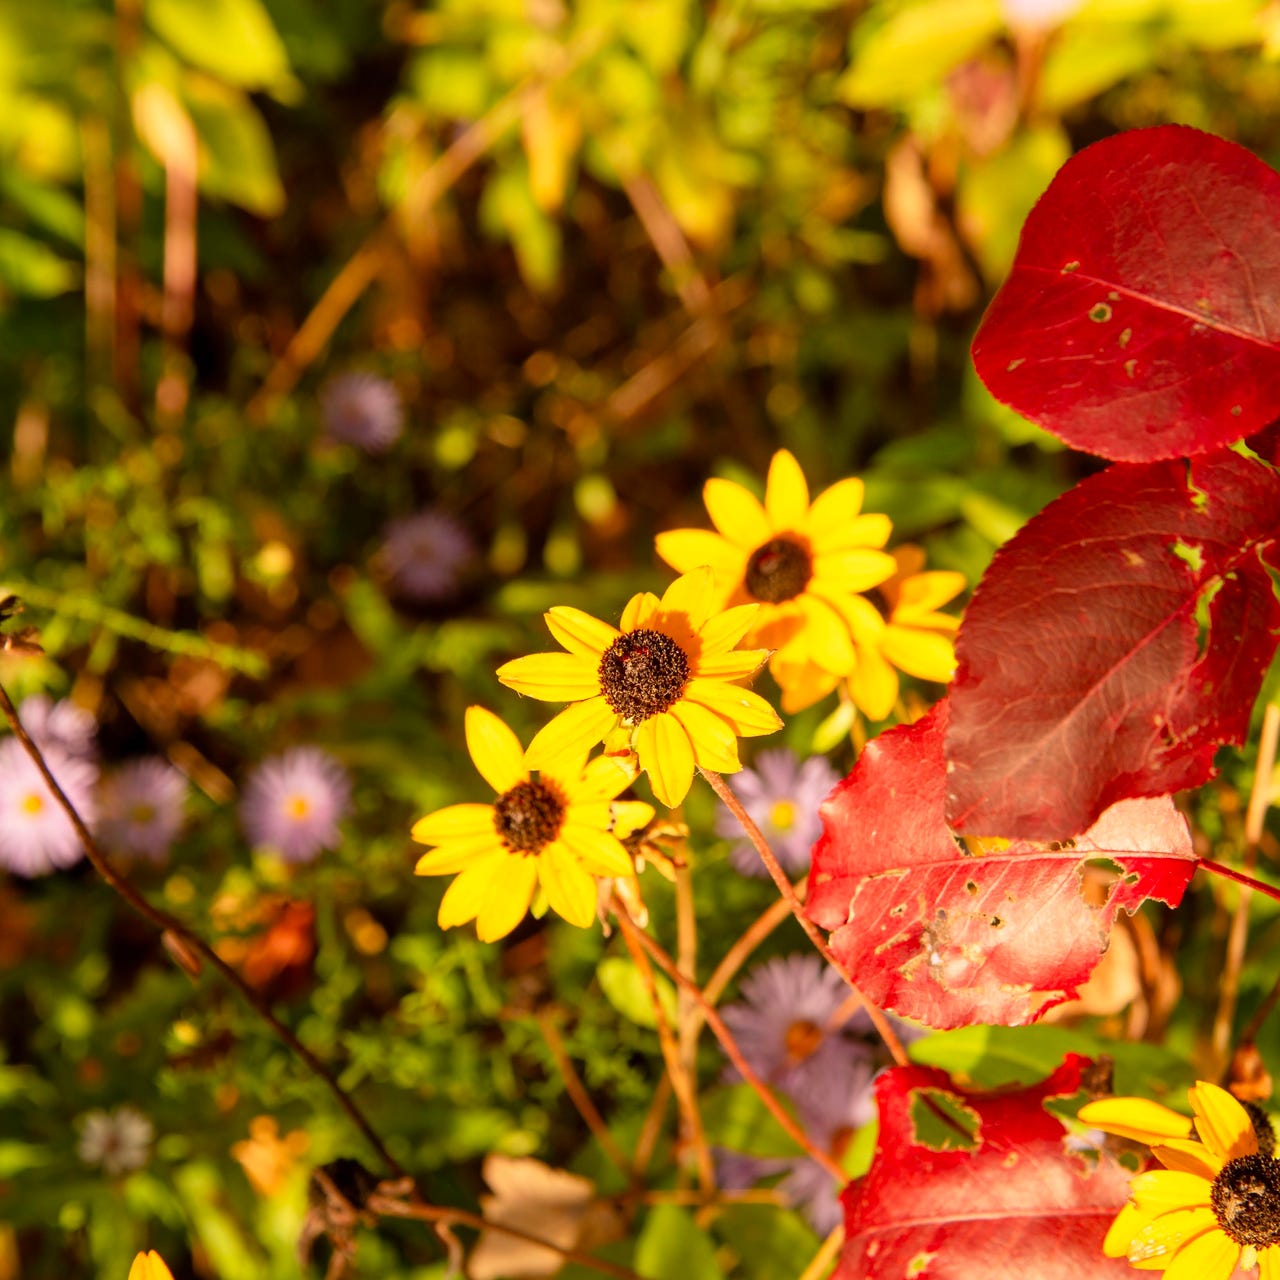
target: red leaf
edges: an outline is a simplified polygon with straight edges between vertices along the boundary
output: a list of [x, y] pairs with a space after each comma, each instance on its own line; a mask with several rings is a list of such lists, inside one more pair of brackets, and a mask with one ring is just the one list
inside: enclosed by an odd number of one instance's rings
[[1212, 775], [1216, 748], [1245, 740], [1253, 700], [1275, 649], [1280, 612], [1266, 566], [1280, 563], [1274, 541], [1280, 533], [1280, 471], [1225, 449], [1194, 461], [1114, 466], [1080, 484], [1039, 513], [1001, 549], [980, 584], [959, 632], [947, 740], [949, 821], [959, 831], [1053, 839], [1083, 831], [1108, 806], [1132, 796], [1165, 794], [1199, 784]]
[[1205, 452], [1255, 432], [1280, 415], [1280, 176], [1239, 145], [1187, 127], [1172, 125], [1127, 132], [1089, 146], [1064, 165], [1027, 219], [1011, 273], [989, 308], [972, 345], [975, 367], [993, 395], [1074, 446], [1115, 460], [1146, 461]]
[[[955, 840], [944, 818], [945, 776], [943, 747], [948, 705], [943, 701], [920, 722], [888, 731], [868, 745], [854, 769], [821, 807], [825, 831], [814, 847], [808, 912], [813, 920], [832, 931], [831, 949], [854, 972], [864, 993], [876, 1004], [934, 1027], [951, 1028], [979, 1022], [1018, 1025], [1033, 1021], [1054, 1005], [1073, 997], [1103, 955], [1117, 909], [1133, 911], [1149, 896], [1176, 906], [1196, 866], [1186, 823], [1168, 798], [1131, 801], [1113, 807], [1083, 836], [1058, 846], [1018, 840], [999, 850], [976, 855]], [[1105, 900], [1093, 906], [1083, 896], [1084, 863], [1099, 858], [1116, 862], [1124, 873], [1105, 890]]]
[[[1125, 1260], [1104, 1258], [1101, 1248], [1106, 1231], [1127, 1198], [1129, 1175], [1110, 1156], [1074, 1154], [1064, 1147], [1064, 1124], [1044, 1109], [1045, 1099], [1078, 1093], [1087, 1059], [1071, 1054], [1051, 1077], [1034, 1087], [996, 1093], [967, 1092], [955, 1086], [944, 1072], [924, 1067], [893, 1068], [875, 1082], [880, 1121], [876, 1152], [869, 1173], [845, 1190], [846, 1242], [834, 1280], [1028, 1280], [1104, 1280], [1134, 1275]], [[936, 1150], [919, 1142], [911, 1112], [921, 1090], [942, 1091], [955, 1099], [979, 1121], [973, 1149]]]

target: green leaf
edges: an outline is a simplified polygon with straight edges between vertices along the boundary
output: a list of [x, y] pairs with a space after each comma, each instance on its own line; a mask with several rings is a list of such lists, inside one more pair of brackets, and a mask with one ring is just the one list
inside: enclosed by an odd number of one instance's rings
[[0, 1141], [0, 1179], [12, 1178], [23, 1172], [52, 1163], [54, 1158], [46, 1148], [35, 1144], [12, 1140]]
[[658, 1205], [653, 1208], [646, 1220], [636, 1247], [634, 1267], [641, 1275], [656, 1280], [723, 1280], [723, 1274], [716, 1260], [714, 1244], [710, 1238], [697, 1227], [691, 1214], [676, 1205]]
[[[764, 1158], [792, 1158], [802, 1153], [796, 1142], [789, 1136], [766, 1106], [753, 1087], [745, 1083], [712, 1087], [700, 1100], [700, 1113], [708, 1142], [735, 1152]], [[786, 1099], [780, 1099], [786, 1107]]]
[[1152, 65], [1156, 57], [1155, 41], [1146, 27], [1111, 22], [1091, 24], [1070, 24], [1052, 44], [1046, 58], [1040, 84], [1039, 101], [1048, 112], [1060, 113], [1095, 96], [1120, 81]]
[[0, 168], [0, 192], [22, 210], [35, 225], [78, 249], [83, 248], [85, 219], [81, 204], [60, 187], [30, 178], [7, 165]]
[[[596, 976], [608, 1001], [618, 1013], [637, 1025], [652, 1029], [656, 1028], [657, 1022], [652, 1003], [637, 967], [631, 960], [623, 957], [611, 956], [603, 959], [597, 967]], [[669, 1025], [674, 1026], [677, 1018], [677, 1002], [675, 989], [663, 975], [654, 974], [657, 997]]]
[[561, 258], [561, 240], [559, 228], [534, 202], [525, 165], [519, 164], [497, 171], [487, 184], [481, 203], [481, 222], [487, 232], [494, 235], [504, 235], [513, 245], [521, 275], [532, 288], [545, 291], [554, 284], [559, 274]]
[[904, 105], [923, 92], [934, 89], [951, 69], [958, 65], [1005, 27], [999, 0], [911, 0], [897, 7], [879, 27], [867, 21], [855, 25], [850, 69], [838, 86], [843, 101], [858, 107]]
[[272, 216], [282, 211], [286, 198], [277, 171], [273, 146], [265, 122], [248, 97], [236, 90], [195, 75], [187, 77], [182, 96], [195, 124], [201, 145], [200, 189], [262, 216]]
[[250, 89], [268, 89], [294, 97], [300, 89], [291, 72], [286, 50], [261, 0], [148, 0], [145, 13], [152, 29], [189, 63], [212, 73], [231, 84]]
[[722, 1207], [716, 1218], [716, 1233], [738, 1258], [738, 1267], [732, 1274], [754, 1280], [771, 1280], [798, 1275], [806, 1262], [816, 1253], [820, 1243], [816, 1235], [797, 1213], [779, 1206], [763, 1204], [730, 1204]]
[[48, 246], [17, 231], [0, 227], [0, 284], [15, 293], [33, 297], [53, 297], [75, 288], [82, 276], [79, 267], [56, 254]]

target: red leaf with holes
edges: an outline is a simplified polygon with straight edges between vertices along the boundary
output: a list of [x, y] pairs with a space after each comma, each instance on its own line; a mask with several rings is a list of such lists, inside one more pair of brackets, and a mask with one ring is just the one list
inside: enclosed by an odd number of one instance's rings
[[[1148, 897], [1176, 906], [1197, 864], [1185, 821], [1167, 798], [1126, 801], [1113, 807], [1084, 835], [1057, 845], [1023, 840], [969, 848], [955, 840], [944, 817], [946, 775], [942, 751], [948, 711], [945, 700], [919, 722], [887, 731], [868, 745], [852, 772], [821, 806], [824, 832], [814, 847], [808, 912], [814, 921], [831, 931], [831, 949], [856, 975], [860, 987], [875, 1004], [941, 1029], [980, 1023], [1024, 1025], [1075, 994], [1104, 953], [1116, 911], [1133, 911]], [[1118, 865], [1122, 876], [1086, 866], [1099, 858]]]
[[996, 397], [1075, 447], [1118, 460], [1145, 461], [1206, 452], [1257, 431], [1280, 416], [1280, 176], [1239, 145], [1187, 127], [1172, 125], [1126, 132], [1090, 146], [1065, 163], [1027, 219], [1010, 275], [988, 309], [972, 347], [976, 370]]
[[[1128, 797], [1164, 794], [1200, 784], [1212, 775], [1214, 753], [1221, 744], [1243, 742], [1259, 685], [1275, 650], [1280, 611], [1266, 566], [1280, 566], [1280, 472], [1267, 463], [1226, 450], [1193, 461], [1114, 466], [1086, 480], [1038, 514], [998, 552], [977, 590], [959, 632], [947, 740], [949, 821], [958, 831], [1052, 839], [1081, 832], [1108, 806]], [[1272, 432], [1254, 444], [1273, 452]]]
[[[1051, 1077], [1035, 1087], [991, 1093], [960, 1090], [941, 1070], [919, 1067], [893, 1068], [878, 1077], [875, 1088], [880, 1117], [876, 1152], [869, 1172], [844, 1192], [846, 1242], [834, 1280], [1028, 1280], [1115, 1280], [1134, 1275], [1125, 1260], [1104, 1258], [1101, 1247], [1106, 1232], [1128, 1195], [1129, 1174], [1106, 1154], [1069, 1150], [1063, 1123], [1044, 1109], [1045, 1100], [1078, 1093], [1089, 1061], [1072, 1053]], [[915, 1123], [923, 1100], [940, 1096], [943, 1106], [962, 1106], [970, 1128], [977, 1121], [970, 1148], [958, 1132], [951, 1150], [922, 1142]]]

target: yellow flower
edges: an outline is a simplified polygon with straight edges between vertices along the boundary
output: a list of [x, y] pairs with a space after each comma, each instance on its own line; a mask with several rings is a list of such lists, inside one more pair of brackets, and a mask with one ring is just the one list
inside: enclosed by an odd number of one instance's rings
[[[899, 571], [877, 589], [887, 605], [887, 617], [866, 596], [852, 596], [841, 603], [841, 613], [852, 636], [856, 658], [846, 678], [851, 701], [871, 720], [883, 720], [891, 714], [900, 694], [898, 670], [920, 679], [948, 683], [955, 668], [953, 636], [960, 620], [937, 611], [961, 592], [966, 584], [963, 574], [949, 571], [921, 572], [925, 558], [919, 547], [905, 546], [892, 553]], [[783, 692], [783, 708], [791, 714], [825, 697], [839, 682], [836, 676], [813, 662], [794, 661], [784, 658], [775, 665], [774, 674]]]
[[679, 804], [688, 792], [696, 765], [724, 773], [740, 770], [736, 737], [771, 733], [782, 725], [778, 715], [759, 695], [730, 683], [751, 676], [768, 656], [765, 650], [739, 650], [735, 648], [754, 621], [756, 605], [717, 610], [710, 570], [703, 568], [679, 577], [659, 599], [651, 593], [637, 594], [625, 607], [619, 629], [574, 608], [554, 607], [544, 616], [550, 631], [568, 652], [533, 655], [508, 662], [496, 672], [503, 684], [541, 700], [573, 702], [534, 737], [525, 756], [530, 767], [548, 769], [565, 757], [581, 755], [597, 742], [606, 741], [606, 753], [624, 753], [633, 749], [658, 798], [669, 807]]
[[1199, 1081], [1188, 1091], [1195, 1123], [1143, 1098], [1112, 1098], [1088, 1104], [1078, 1112], [1083, 1122], [1119, 1135], [1152, 1143], [1152, 1152], [1165, 1168], [1139, 1174], [1131, 1182], [1131, 1198], [1110, 1227], [1102, 1247], [1107, 1257], [1126, 1257], [1135, 1268], [1164, 1272], [1165, 1280], [1229, 1280], [1238, 1265], [1247, 1271], [1258, 1266], [1260, 1280], [1280, 1280], [1280, 1161], [1273, 1159], [1274, 1136], [1267, 1127], [1261, 1151], [1258, 1128], [1246, 1108], [1224, 1089]]
[[718, 594], [728, 605], [757, 602], [761, 608], [746, 642], [775, 650], [770, 667], [810, 663], [837, 677], [850, 673], [856, 659], [842, 606], [861, 592], [881, 584], [895, 572], [894, 560], [882, 550], [892, 530], [887, 515], [860, 513], [864, 490], [863, 481], [851, 477], [831, 486], [810, 503], [806, 480], [792, 453], [781, 449], [771, 460], [763, 505], [745, 487], [723, 479], [709, 479], [702, 492], [709, 515], [718, 532], [682, 528], [657, 535], [657, 553], [681, 573], [706, 564], [714, 571]]
[[438, 847], [421, 857], [414, 870], [423, 875], [460, 873], [443, 896], [437, 923], [444, 929], [476, 919], [479, 939], [490, 942], [511, 933], [528, 909], [538, 884], [552, 909], [576, 926], [587, 927], [595, 917], [597, 893], [594, 876], [628, 876], [634, 873], [631, 859], [611, 829], [611, 802], [633, 781], [634, 771], [622, 762], [602, 756], [586, 764], [586, 750], [543, 769], [536, 780], [531, 776], [526, 756], [513, 732], [495, 714], [475, 705], [466, 711], [465, 727], [468, 749], [476, 768], [499, 795], [493, 804], [454, 804], [420, 819], [411, 830], [414, 840]]
[[173, 1280], [171, 1272], [161, 1257], [154, 1250], [146, 1253], [139, 1252], [135, 1258], [129, 1273], [128, 1280]]

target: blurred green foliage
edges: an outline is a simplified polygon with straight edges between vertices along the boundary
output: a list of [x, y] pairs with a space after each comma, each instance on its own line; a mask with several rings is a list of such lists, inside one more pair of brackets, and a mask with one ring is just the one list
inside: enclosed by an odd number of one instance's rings
[[[0, 678], [18, 698], [46, 689], [94, 710], [106, 761], [159, 750], [196, 782], [191, 823], [169, 866], [133, 872], [141, 890], [258, 966], [262, 986], [306, 1044], [330, 1063], [434, 1203], [476, 1207], [485, 1154], [532, 1155], [624, 1191], [576, 1115], [535, 1015], [548, 1013], [620, 1145], [633, 1149], [662, 1069], [651, 1010], [621, 940], [531, 920], [501, 948], [434, 926], [443, 883], [412, 878], [411, 820], [436, 807], [486, 794], [462, 752], [462, 712], [475, 701], [499, 710], [528, 740], [540, 712], [496, 686], [495, 663], [546, 646], [538, 611], [560, 602], [614, 618], [630, 594], [667, 581], [651, 550], [656, 530], [704, 524], [699, 485], [714, 473], [757, 485], [775, 447], [793, 449], [816, 489], [855, 472], [898, 533], [975, 582], [997, 545], [1088, 465], [989, 399], [966, 364], [967, 339], [1013, 255], [1022, 217], [1071, 151], [1116, 129], [1178, 119], [1237, 139], [1275, 162], [1280, 19], [1256, 0], [1091, 0], [1041, 26], [998, 0], [724, 0], [439, 0], [49, 0], [0, 8], [0, 584], [24, 597], [48, 656], [0, 659]], [[138, 1247], [161, 1249], [178, 1276], [293, 1277], [309, 1167], [365, 1150], [330, 1096], [212, 975], [191, 981], [84, 865], [38, 881], [0, 880], [0, 1277], [124, 1276]], [[1188, 996], [1145, 1043], [1118, 1044], [1119, 1017], [1081, 1029], [971, 1030], [919, 1041], [912, 1055], [989, 1084], [1044, 1074], [1066, 1050], [1112, 1053], [1128, 1089], [1180, 1085], [1204, 1044], [1230, 887], [1200, 890], [1175, 926], [1154, 920], [1167, 951], [1179, 940]], [[654, 1280], [795, 1275], [819, 1245], [801, 1217], [778, 1206], [734, 1204], [714, 1214], [632, 1203], [610, 1255]], [[235, 789], [255, 761], [296, 741], [324, 745], [353, 771], [356, 801], [339, 851], [293, 870], [247, 849], [234, 814]], [[430, 504], [462, 520], [481, 552], [452, 599], [417, 605], [396, 591], [381, 543], [388, 523]], [[702, 979], [773, 897], [729, 868], [707, 795], [687, 803]], [[384, 458], [323, 438], [319, 398], [327, 378], [353, 368], [386, 375], [404, 401], [405, 434]], [[722, 1056], [705, 1035], [697, 1058], [710, 1137], [738, 1150], [776, 1155], [786, 1144], [749, 1092], [717, 1084]], [[157, 1137], [146, 1169], [110, 1178], [76, 1154], [87, 1112], [130, 1104], [146, 1112]], [[448, 1270], [430, 1231], [387, 1224], [362, 1236], [358, 1274], [426, 1280]], [[823, 706], [790, 721], [785, 742], [851, 764], [850, 717]], [[1235, 763], [1200, 815], [1207, 841], [1231, 841], [1247, 770]], [[1245, 1015], [1265, 996], [1277, 917], [1268, 903], [1241, 977]], [[650, 871], [643, 881], [656, 935], [675, 946], [671, 886]], [[687, 1170], [664, 1138], [648, 1168], [651, 1188], [683, 1186]], [[788, 953], [804, 941], [788, 924], [756, 956]], [[182, 214], [186, 175], [196, 181], [195, 215]], [[287, 903], [309, 906], [306, 927], [288, 924]]]

